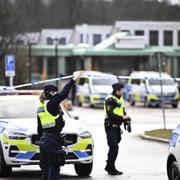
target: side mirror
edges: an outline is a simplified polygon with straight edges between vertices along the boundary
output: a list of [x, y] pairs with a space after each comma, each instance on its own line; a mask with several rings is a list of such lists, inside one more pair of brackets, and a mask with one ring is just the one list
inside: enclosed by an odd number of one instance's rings
[[80, 119], [78, 115], [74, 116], [75, 121], [76, 120], [79, 120]]

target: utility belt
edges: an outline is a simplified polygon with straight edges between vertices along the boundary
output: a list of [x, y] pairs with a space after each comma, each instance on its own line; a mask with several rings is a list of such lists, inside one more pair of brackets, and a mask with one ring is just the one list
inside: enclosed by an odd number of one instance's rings
[[114, 124], [107, 118], [105, 118], [105, 124], [104, 122], [105, 127], [109, 127], [107, 128], [113, 127], [117, 128], [121, 126], [120, 125]]

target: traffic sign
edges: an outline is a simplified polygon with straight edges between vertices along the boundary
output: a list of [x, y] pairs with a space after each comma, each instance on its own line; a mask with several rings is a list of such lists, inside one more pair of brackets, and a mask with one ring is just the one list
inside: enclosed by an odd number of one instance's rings
[[15, 56], [13, 55], [6, 55], [5, 58], [5, 76], [8, 77], [14, 77], [15, 75]]

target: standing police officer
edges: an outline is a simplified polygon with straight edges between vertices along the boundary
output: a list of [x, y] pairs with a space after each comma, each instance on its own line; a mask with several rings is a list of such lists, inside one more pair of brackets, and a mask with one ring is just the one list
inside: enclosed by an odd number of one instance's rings
[[62, 90], [58, 94], [58, 89], [56, 86], [52, 85], [46, 85], [43, 92], [40, 97], [40, 104], [37, 112], [38, 120], [38, 132], [41, 137], [40, 142], [40, 166], [42, 170], [42, 175], [41, 179], [44, 180], [57, 180], [59, 176], [60, 164], [62, 162], [58, 162], [58, 157], [62, 158], [63, 154], [58, 152], [62, 152], [62, 144], [60, 134], [65, 123], [63, 119], [63, 115], [62, 111], [59, 106], [62, 101], [67, 97], [72, 87], [77, 79], [82, 76], [82, 72], [81, 72], [74, 74], [73, 78], [66, 84]]
[[119, 171], [115, 168], [115, 163], [118, 153], [119, 145], [118, 147], [119, 142], [120, 144], [122, 131], [120, 127], [122, 124], [123, 123], [130, 120], [129, 116], [126, 115], [125, 109], [123, 104], [124, 102], [123, 96], [124, 90], [124, 85], [119, 83], [116, 83], [112, 85], [113, 89], [112, 95], [108, 96], [105, 101], [104, 105], [105, 115], [105, 130], [107, 137], [107, 143], [109, 147], [108, 157], [107, 160], [107, 164], [105, 168], [109, 175], [121, 175], [124, 173]]

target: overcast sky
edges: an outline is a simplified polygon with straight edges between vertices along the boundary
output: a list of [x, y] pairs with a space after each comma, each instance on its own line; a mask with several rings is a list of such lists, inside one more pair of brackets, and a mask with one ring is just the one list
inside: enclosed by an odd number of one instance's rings
[[[180, 0], [168, 0], [173, 4], [180, 4]], [[50, 3], [50, 0], [44, 0], [44, 2], [48, 4], [49, 1]], [[105, 1], [114, 1], [112, 0], [102, 0]], [[166, 1], [164, 0], [157, 0], [160, 1]]]
[[[173, 4], [180, 4], [180, 0], [168, 0]], [[166, 1], [164, 0], [157, 0], [160, 1]]]

